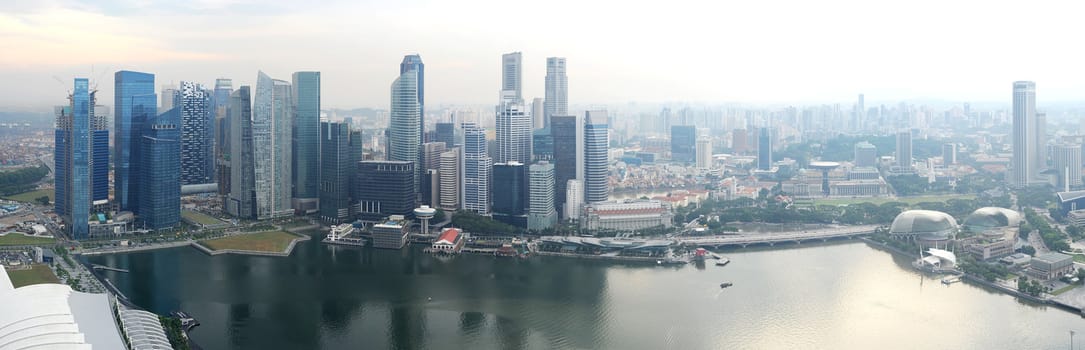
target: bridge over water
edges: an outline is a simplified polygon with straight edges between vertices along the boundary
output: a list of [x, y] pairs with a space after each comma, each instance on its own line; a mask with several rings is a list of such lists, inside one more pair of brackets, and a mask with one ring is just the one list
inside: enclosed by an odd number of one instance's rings
[[744, 247], [761, 244], [774, 245], [778, 243], [801, 243], [807, 241], [826, 241], [832, 239], [844, 239], [871, 234], [882, 225], [863, 225], [813, 230], [786, 232], [730, 235], [706, 237], [698, 237], [678, 238], [678, 242], [687, 245], [717, 248], [728, 246], [739, 246]]

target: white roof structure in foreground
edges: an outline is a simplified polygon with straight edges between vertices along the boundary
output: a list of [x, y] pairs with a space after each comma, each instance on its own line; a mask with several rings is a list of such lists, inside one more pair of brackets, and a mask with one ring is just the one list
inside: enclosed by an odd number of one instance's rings
[[955, 254], [955, 253], [946, 250], [933, 248], [929, 248], [927, 253], [934, 257], [936, 257], [941, 260], [948, 261], [956, 265], [957, 260]]
[[26, 348], [59, 349], [126, 349], [113, 317], [109, 297], [105, 294], [92, 294], [73, 291], [69, 286], [58, 284], [41, 284], [12, 288], [5, 271], [3, 280], [6, 284], [0, 282], [0, 330], [0, 349], [22, 349]]
[[132, 350], [172, 350], [171, 346], [160, 321], [157, 315], [147, 311], [129, 308], [118, 302], [118, 311], [123, 329], [129, 340]]

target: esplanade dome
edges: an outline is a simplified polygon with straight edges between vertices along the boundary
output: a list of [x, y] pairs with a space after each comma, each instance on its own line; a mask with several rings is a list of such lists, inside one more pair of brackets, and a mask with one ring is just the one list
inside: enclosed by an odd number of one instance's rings
[[997, 207], [985, 207], [976, 210], [964, 219], [963, 225], [976, 230], [981, 230], [1000, 227], [1015, 227], [1020, 226], [1022, 219], [1021, 215], [1016, 211], [1009, 209]]
[[939, 211], [923, 210], [909, 210], [901, 213], [895, 218], [890, 227], [890, 234], [900, 236], [909, 236], [916, 239], [937, 241], [950, 239], [954, 237], [958, 226], [956, 220], [948, 214]]

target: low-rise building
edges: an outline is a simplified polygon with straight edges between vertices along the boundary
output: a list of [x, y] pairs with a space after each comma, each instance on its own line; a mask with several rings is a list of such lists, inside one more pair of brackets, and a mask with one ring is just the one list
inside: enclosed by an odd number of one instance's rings
[[588, 230], [605, 230], [628, 231], [657, 227], [671, 227], [673, 216], [671, 204], [657, 200], [627, 200], [623, 201], [615, 201], [601, 202], [585, 205], [581, 221], [581, 228]]
[[1004, 264], [1008, 265], [1012, 267], [1023, 267], [1028, 265], [1032, 257], [1023, 253], [1015, 253], [1008, 256], [1001, 258], [999, 261]]
[[400, 249], [406, 244], [408, 235], [408, 229], [410, 224], [403, 216], [393, 215], [387, 219], [373, 225], [370, 230], [374, 248], [391, 249]]
[[830, 182], [829, 188], [830, 192], [830, 196], [881, 196], [888, 195], [888, 187], [885, 181], [881, 179], [874, 179], [872, 180], [849, 180]]
[[1054, 252], [1050, 252], [1036, 256], [1031, 259], [1028, 271], [1028, 276], [1041, 280], [1051, 280], [1073, 272], [1073, 258], [1065, 254]]
[[1085, 210], [1074, 210], [1067, 213], [1067, 217], [1070, 222], [1071, 223], [1076, 226], [1085, 226]]
[[445, 228], [437, 239], [432, 245], [431, 247], [433, 251], [447, 253], [458, 253], [463, 246], [465, 241], [462, 234], [462, 230], [455, 228]]

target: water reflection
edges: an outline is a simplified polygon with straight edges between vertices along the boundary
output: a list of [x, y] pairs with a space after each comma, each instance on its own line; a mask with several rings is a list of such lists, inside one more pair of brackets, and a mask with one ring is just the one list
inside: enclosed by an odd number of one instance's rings
[[[522, 261], [470, 255], [441, 260], [416, 250], [390, 251], [320, 245], [313, 241], [301, 244], [289, 258], [223, 255], [210, 257], [190, 248], [185, 248], [90, 258], [93, 263], [130, 269], [131, 273], [106, 273], [137, 304], [159, 313], [180, 309], [195, 315], [203, 324], [192, 335], [206, 349], [301, 349], [590, 348], [594, 349], [661, 348], [1042, 348], [1060, 345], [1068, 327], [1082, 324], [1076, 315], [1018, 302], [1005, 295], [961, 282], [948, 287], [911, 269], [908, 257], [895, 257], [860, 243], [796, 246], [723, 252], [733, 261], [724, 268], [705, 263], [682, 267], [631, 265], [542, 257]], [[720, 290], [721, 281], [733, 281], [736, 286]]]

